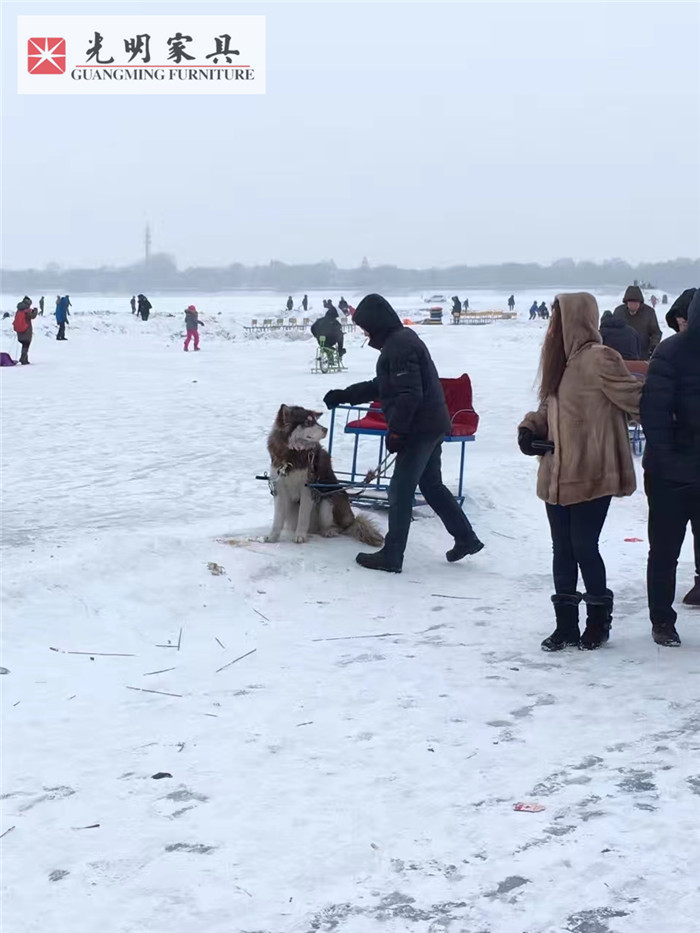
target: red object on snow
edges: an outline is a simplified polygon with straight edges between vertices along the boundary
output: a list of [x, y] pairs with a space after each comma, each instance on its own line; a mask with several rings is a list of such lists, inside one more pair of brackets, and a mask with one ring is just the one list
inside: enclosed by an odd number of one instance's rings
[[547, 808], [543, 805], [535, 803], [527, 803], [521, 802], [515, 804], [513, 808], [515, 811], [524, 812], [541, 812]]
[[[480, 418], [473, 408], [472, 399], [472, 387], [470, 379], [466, 373], [457, 378], [441, 378], [440, 381], [444, 392], [452, 427], [448, 437], [470, 437], [476, 434]], [[348, 423], [346, 428], [352, 430], [386, 432], [388, 428], [379, 401], [373, 401], [370, 406], [370, 410], [364, 417]]]
[[635, 537], [631, 537], [629, 538], [625, 538], [624, 541], [630, 543], [643, 543], [643, 539], [642, 539]]

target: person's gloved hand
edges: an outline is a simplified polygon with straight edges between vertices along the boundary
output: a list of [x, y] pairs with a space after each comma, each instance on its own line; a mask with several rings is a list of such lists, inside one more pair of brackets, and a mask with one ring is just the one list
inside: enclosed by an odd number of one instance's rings
[[323, 398], [324, 403], [328, 409], [332, 409], [345, 402], [345, 394], [344, 390], [330, 390]]
[[388, 453], [397, 454], [405, 448], [407, 440], [407, 436], [394, 432], [390, 432], [386, 439], [386, 446]]
[[532, 442], [538, 439], [533, 431], [525, 427], [521, 427], [518, 432], [518, 445], [522, 453], [528, 456], [537, 456], [542, 452], [533, 449]]

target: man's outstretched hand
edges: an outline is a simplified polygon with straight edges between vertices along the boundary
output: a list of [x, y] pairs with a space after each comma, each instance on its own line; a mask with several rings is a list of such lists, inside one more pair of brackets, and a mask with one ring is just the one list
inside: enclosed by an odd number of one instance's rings
[[328, 409], [332, 409], [345, 402], [345, 394], [344, 390], [330, 390], [323, 398], [324, 403]]

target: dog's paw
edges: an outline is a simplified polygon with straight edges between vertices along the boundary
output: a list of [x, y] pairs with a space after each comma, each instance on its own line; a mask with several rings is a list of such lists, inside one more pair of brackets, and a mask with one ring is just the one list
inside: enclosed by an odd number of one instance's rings
[[305, 543], [309, 540], [307, 535], [297, 534], [294, 538], [295, 543], [302, 544], [300, 543]]
[[263, 538], [263, 541], [267, 543], [277, 543], [280, 537], [279, 533], [270, 533]]
[[329, 528], [325, 529], [321, 532], [322, 536], [326, 538], [330, 538], [338, 536], [340, 534], [340, 530], [335, 526], [330, 526]]

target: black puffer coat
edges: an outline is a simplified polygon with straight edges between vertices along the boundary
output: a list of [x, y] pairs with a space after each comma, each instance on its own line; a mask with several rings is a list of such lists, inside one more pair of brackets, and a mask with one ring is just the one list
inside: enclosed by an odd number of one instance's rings
[[636, 331], [620, 320], [615, 318], [610, 311], [606, 311], [603, 315], [600, 322], [600, 332], [603, 344], [619, 352], [623, 360], [633, 360], [637, 361], [641, 359], [641, 342]]
[[657, 349], [650, 363], [641, 401], [641, 420], [646, 439], [646, 446], [643, 464], [646, 471], [671, 483], [700, 486], [700, 289], [695, 294], [688, 310], [688, 326], [686, 330], [665, 340]]
[[345, 400], [350, 404], [380, 400], [390, 431], [402, 435], [418, 434], [439, 436], [449, 432], [451, 425], [443, 390], [434, 364], [426, 347], [412, 329], [404, 327], [391, 305], [381, 295], [371, 294], [362, 299], [355, 312], [354, 323], [370, 335], [370, 346], [381, 351], [377, 363], [375, 379], [352, 385], [345, 390]]
[[311, 333], [317, 340], [321, 337], [325, 337], [326, 346], [332, 347], [343, 344], [343, 334], [342, 327], [338, 319], [338, 311], [334, 308], [329, 308], [324, 316], [316, 320], [311, 327]]

